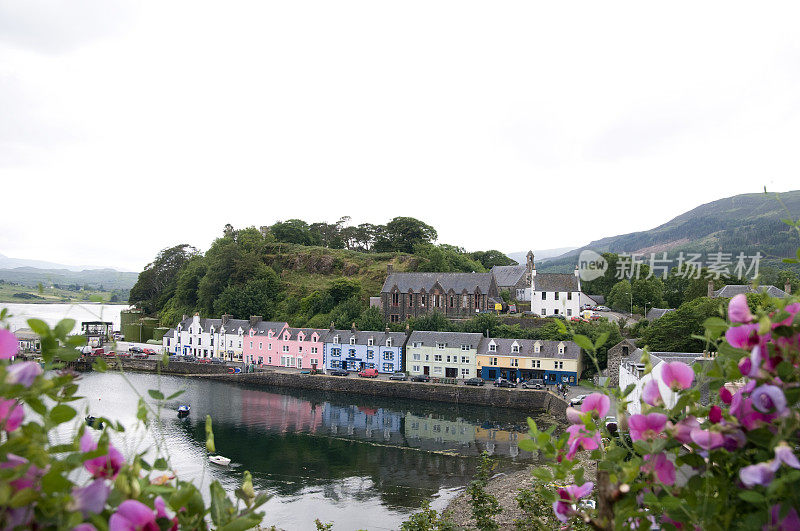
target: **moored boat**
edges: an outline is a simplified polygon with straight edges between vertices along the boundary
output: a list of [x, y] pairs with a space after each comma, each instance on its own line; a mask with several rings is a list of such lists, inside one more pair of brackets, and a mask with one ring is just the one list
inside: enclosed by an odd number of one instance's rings
[[85, 419], [86, 423], [92, 428], [97, 429], [101, 429], [104, 427], [103, 422], [99, 419], [93, 416], [89, 415], [87, 415]]
[[178, 417], [185, 417], [189, 415], [190, 413], [190, 406], [186, 405], [183, 405], [178, 408], [177, 413], [178, 413]]
[[224, 457], [220, 455], [211, 455], [213, 456], [209, 456], [209, 461], [214, 464], [216, 464], [222, 466], [227, 466], [230, 464], [231, 460], [228, 458]]

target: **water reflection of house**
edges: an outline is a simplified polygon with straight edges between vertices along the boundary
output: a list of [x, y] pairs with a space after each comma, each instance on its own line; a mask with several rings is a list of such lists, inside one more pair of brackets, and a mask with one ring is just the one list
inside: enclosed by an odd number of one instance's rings
[[322, 414], [322, 425], [328, 428], [333, 435], [400, 444], [403, 439], [401, 428], [402, 422], [402, 417], [401, 413], [381, 408], [373, 408], [351, 405], [336, 405], [325, 402]]
[[407, 413], [405, 417], [405, 426], [404, 433], [413, 446], [418, 446], [413, 441], [429, 440], [439, 445], [436, 449], [442, 449], [442, 444], [448, 444], [451, 448], [453, 443], [463, 447], [474, 446], [475, 438], [475, 425], [460, 419], [452, 420], [438, 419], [432, 416], [423, 416]]
[[486, 451], [491, 455], [500, 455], [515, 458], [521, 453], [518, 445], [520, 440], [530, 438], [528, 434], [511, 430], [496, 429], [491, 427], [480, 426], [476, 428], [475, 437], [478, 444], [482, 451]]
[[323, 423], [321, 408], [308, 401], [287, 395], [248, 390], [242, 390], [242, 422], [246, 425], [263, 425], [269, 430], [284, 432], [316, 432]]

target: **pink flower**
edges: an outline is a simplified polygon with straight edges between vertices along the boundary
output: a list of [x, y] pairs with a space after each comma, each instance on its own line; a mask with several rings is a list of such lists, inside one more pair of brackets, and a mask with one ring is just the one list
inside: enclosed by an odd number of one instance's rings
[[599, 448], [601, 440], [601, 436], [599, 432], [590, 432], [581, 424], [573, 424], [566, 429], [569, 434], [568, 446], [569, 446], [566, 457], [570, 461], [581, 447], [586, 450], [593, 450]]
[[660, 481], [666, 485], [670, 486], [675, 483], [676, 474], [674, 464], [670, 461], [665, 453], [663, 451], [655, 456], [649, 455], [644, 456], [645, 468], [648, 472], [654, 472]]
[[739, 294], [732, 298], [729, 303], [728, 311], [729, 321], [736, 323], [747, 323], [752, 322], [753, 318], [748, 305], [746, 296], [743, 294]]
[[731, 405], [733, 395], [732, 395], [731, 391], [724, 386], [719, 388], [719, 395], [722, 402], [727, 405]]
[[661, 374], [662, 381], [673, 391], [678, 391], [684, 389], [688, 389], [691, 385], [694, 379], [694, 372], [688, 365], [682, 362], [671, 362], [665, 364], [662, 369]]
[[99, 514], [103, 509], [110, 493], [110, 488], [106, 483], [104, 479], [97, 479], [85, 487], [72, 489], [72, 498], [73, 496], [72, 510], [76, 510], [82, 513], [85, 519], [91, 514]]
[[695, 428], [690, 433], [691, 440], [700, 447], [706, 450], [714, 449], [723, 445], [724, 443], [724, 439], [721, 433], [708, 430], [704, 430], [699, 428]]
[[759, 326], [758, 324], [746, 324], [738, 326], [732, 327], [727, 330], [725, 335], [726, 339], [731, 346], [738, 348], [748, 349], [748, 350], [759, 343], [760, 339], [757, 333]]
[[[89, 473], [95, 478], [108, 478], [115, 479], [124, 463], [124, 459], [122, 455], [113, 445], [109, 443], [108, 448], [108, 454], [90, 459], [84, 462], [84, 466]], [[97, 449], [97, 444], [88, 432], [85, 432], [80, 441], [80, 448], [82, 452], [87, 453]]]
[[582, 413], [592, 412], [592, 416], [596, 418], [604, 418], [608, 412], [610, 407], [610, 400], [608, 396], [600, 393], [592, 393], [585, 398], [582, 403], [581, 408]]
[[571, 406], [566, 409], [566, 416], [568, 421], [572, 424], [582, 424], [583, 420], [581, 417], [581, 412], [577, 409]]
[[726, 450], [730, 451], [734, 451], [738, 449], [742, 448], [746, 445], [747, 441], [746, 437], [741, 429], [736, 429], [731, 432], [727, 432], [723, 434], [723, 440], [724, 438], [723, 446]]
[[671, 432], [674, 438], [683, 443], [687, 444], [691, 442], [690, 434], [692, 430], [700, 427], [700, 424], [694, 416], [687, 416], [672, 427]]
[[97, 529], [92, 524], [86, 523], [82, 523], [72, 528], [72, 531], [97, 531]]
[[157, 496], [154, 501], [154, 505], [156, 510], [156, 519], [169, 519], [173, 525], [170, 529], [170, 531], [177, 531], [178, 527], [178, 520], [176, 516], [173, 516], [171, 519], [166, 511], [166, 504], [161, 496]]
[[780, 520], [781, 507], [778, 505], [773, 505], [770, 510], [770, 518], [768, 523], [761, 528], [764, 531], [770, 530], [775, 531], [796, 531], [800, 530], [800, 518], [795, 508], [790, 508], [786, 516], [783, 520]]
[[662, 433], [665, 427], [667, 419], [666, 415], [659, 413], [650, 413], [646, 415], [640, 414], [632, 415], [629, 420], [629, 427], [632, 440], [650, 440], [654, 439]]
[[7, 461], [0, 463], [0, 469], [27, 467], [22, 476], [9, 482], [9, 485], [16, 491], [22, 490], [26, 488], [32, 488], [39, 491], [38, 482], [44, 474], [44, 470], [32, 464], [25, 458], [10, 453], [6, 455]]
[[709, 415], [709, 421], [714, 424], [719, 423], [722, 419], [722, 411], [720, 407], [715, 405], [710, 408]]
[[[766, 422], [770, 422], [775, 416], [758, 412], [753, 407], [753, 402], [751, 398], [745, 398], [742, 391], [736, 393], [733, 397], [730, 409], [730, 413], [735, 416], [741, 425], [747, 430], [755, 429], [761, 426]], [[753, 380], [751, 383], [755, 383]]]
[[11, 384], [20, 384], [26, 387], [30, 387], [37, 376], [43, 373], [39, 364], [33, 361], [29, 362], [15, 363], [8, 367], [7, 372], [7, 382]]
[[0, 399], [0, 427], [6, 431], [11, 432], [17, 429], [21, 425], [24, 418], [24, 410], [15, 400], [7, 399]]
[[17, 354], [19, 349], [19, 344], [18, 340], [14, 334], [8, 330], [4, 329], [0, 329], [0, 359], [9, 359]]
[[649, 379], [645, 384], [643, 388], [642, 398], [644, 402], [652, 406], [658, 406], [663, 404], [663, 400], [660, 393], [658, 383], [655, 379]]
[[159, 527], [156, 521], [156, 516], [151, 508], [144, 504], [138, 501], [129, 499], [121, 503], [116, 511], [109, 520], [109, 531], [159, 531]]
[[750, 356], [741, 358], [738, 363], [738, 367], [742, 375], [754, 378], [757, 376], [762, 364], [761, 348], [760, 345], [755, 345], [752, 349]]
[[750, 488], [756, 485], [767, 486], [773, 481], [776, 469], [778, 468], [774, 466], [774, 461], [770, 461], [768, 462], [760, 463], [742, 468], [739, 473], [740, 479], [745, 486]]
[[576, 501], [588, 495], [593, 488], [593, 482], [587, 482], [580, 486], [572, 485], [558, 489], [558, 494], [559, 500], [553, 503], [553, 507], [555, 514], [560, 521], [566, 522], [575, 511], [572, 507]]

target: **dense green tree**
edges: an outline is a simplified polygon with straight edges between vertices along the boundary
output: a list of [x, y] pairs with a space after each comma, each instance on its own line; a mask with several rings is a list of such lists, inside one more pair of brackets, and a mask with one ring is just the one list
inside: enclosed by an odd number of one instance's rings
[[649, 325], [642, 333], [642, 344], [647, 346], [654, 351], [695, 352], [702, 352], [705, 347], [704, 341], [692, 337], [692, 335], [703, 335], [703, 323], [708, 317], [724, 315], [723, 308], [727, 303], [727, 299], [710, 299], [706, 297], [702, 297], [687, 302], [683, 304], [673, 312], [669, 312]]
[[643, 278], [635, 279], [632, 284], [633, 303], [635, 307], [645, 310], [650, 308], [663, 306], [663, 302], [664, 284], [661, 278], [655, 277], [648, 278]]
[[239, 319], [246, 319], [257, 314], [265, 319], [271, 319], [276, 309], [276, 300], [279, 294], [276, 284], [277, 277], [273, 281], [267, 278], [255, 279], [243, 285], [234, 285], [226, 287], [214, 302], [214, 310], [216, 315], [230, 314]]
[[374, 246], [375, 250], [379, 252], [401, 252], [412, 253], [415, 245], [431, 243], [437, 239], [438, 235], [436, 230], [431, 226], [419, 220], [409, 217], [396, 217], [385, 225], [385, 229], [378, 234]]
[[151, 314], [158, 311], [174, 293], [178, 275], [181, 269], [197, 252], [195, 248], [187, 244], [181, 244], [160, 251], [154, 261], [147, 265], [140, 274], [135, 285], [131, 288], [130, 303], [139, 305], [146, 313]]
[[234, 238], [230, 236], [217, 239], [212, 244], [205, 256], [206, 272], [198, 285], [198, 293], [197, 297], [199, 309], [206, 314], [212, 314], [214, 310], [214, 302], [221, 293], [228, 287], [231, 277], [235, 275], [237, 270], [236, 265], [241, 257], [242, 253]]
[[481, 263], [473, 259], [461, 249], [448, 245], [443, 245], [419, 244], [414, 247], [414, 254], [424, 260], [418, 265], [418, 271], [433, 272], [485, 272], [485, 269]]
[[[441, 313], [435, 310], [433, 313], [415, 318], [411, 318], [407, 320], [407, 324], [410, 330], [437, 331], [452, 331], [452, 323]], [[402, 329], [401, 323], [399, 323], [396, 329]]]
[[630, 281], [626, 279], [618, 282], [614, 285], [606, 299], [607, 305], [616, 310], [622, 312], [629, 312], [631, 308], [632, 286]]
[[476, 251], [469, 254], [472, 259], [481, 263], [484, 268], [488, 270], [495, 266], [501, 266], [514, 265], [518, 263], [498, 250], [489, 250], [487, 251]]
[[383, 330], [386, 324], [379, 308], [375, 307], [370, 307], [361, 312], [361, 313], [356, 320], [356, 325], [359, 330]]
[[354, 296], [336, 305], [330, 313], [331, 320], [334, 322], [336, 327], [342, 329], [350, 328], [354, 324], [365, 309], [364, 305], [358, 296]]
[[278, 242], [292, 243], [302, 245], [318, 245], [320, 242], [316, 240], [310, 229], [309, 225], [305, 221], [298, 219], [291, 219], [284, 222], [278, 222], [270, 227], [270, 231]]
[[206, 270], [206, 264], [204, 258], [198, 255], [191, 258], [184, 266], [178, 276], [175, 293], [175, 297], [177, 301], [182, 307], [193, 308], [197, 305], [198, 290], [201, 279], [205, 276]]

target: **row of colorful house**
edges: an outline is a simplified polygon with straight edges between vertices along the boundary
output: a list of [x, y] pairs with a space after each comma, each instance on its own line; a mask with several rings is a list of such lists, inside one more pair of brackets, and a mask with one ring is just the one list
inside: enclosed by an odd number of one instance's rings
[[218, 358], [263, 366], [284, 367], [308, 370], [344, 369], [350, 371], [373, 369], [385, 374], [402, 371], [412, 375], [426, 375], [437, 378], [482, 378], [489, 381], [501, 377], [509, 379], [539, 379], [549, 383], [576, 383], [582, 371], [582, 351], [574, 342], [499, 338], [489, 338], [479, 333], [421, 331], [405, 332], [380, 331], [340, 330], [332, 327], [327, 330], [291, 327], [285, 322], [269, 322], [253, 316], [250, 320], [236, 320], [224, 315], [221, 319], [205, 319], [196, 314], [183, 320], [163, 337], [163, 346], [170, 354], [194, 356], [200, 358]]

